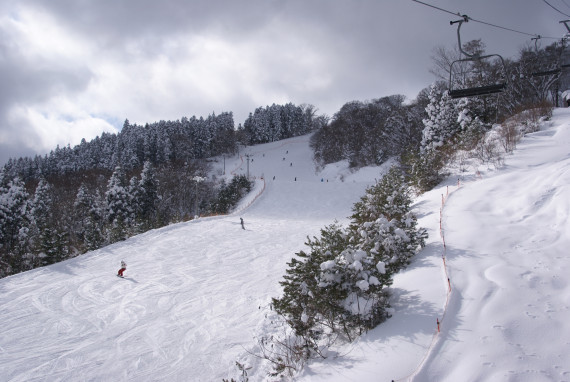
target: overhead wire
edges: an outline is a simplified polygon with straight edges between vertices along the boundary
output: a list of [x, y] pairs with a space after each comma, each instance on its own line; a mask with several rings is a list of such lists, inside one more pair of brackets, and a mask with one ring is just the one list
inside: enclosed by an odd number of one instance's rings
[[439, 10], [443, 12], [451, 14], [457, 16], [462, 16], [459, 12], [455, 13], [444, 9], [427, 3], [417, 0], [411, 0], [413, 1], [426, 6]]
[[452, 15], [462, 17], [470, 21], [479, 23], [496, 28], [516, 33], [522, 34], [528, 36], [536, 37], [540, 36], [543, 38], [559, 40], [560, 38], [558, 37], [542, 36], [538, 34], [530, 33], [506, 27], [481, 20], [475, 19], [467, 15], [463, 15], [459, 12], [453, 12], [437, 6], [418, 0], [412, 0], [412, 1], [435, 9]]
[[534, 34], [521, 31], [501, 26], [472, 18], [468, 16], [468, 19], [471, 21], [477, 22], [482, 24], [509, 31], [529, 36], [533, 36], [534, 37], [539, 36], [538, 34]]
[[570, 15], [567, 14], [561, 11], [557, 8], [555, 7], [547, 1], [545, 0], [542, 1], [551, 7], [551, 8], [565, 16], [570, 17]]

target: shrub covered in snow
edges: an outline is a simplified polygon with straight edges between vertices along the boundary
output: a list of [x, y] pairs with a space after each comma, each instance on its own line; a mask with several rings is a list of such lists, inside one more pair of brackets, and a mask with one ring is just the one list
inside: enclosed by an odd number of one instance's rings
[[321, 340], [333, 336], [341, 336], [350, 341], [364, 332], [376, 326], [390, 316], [387, 287], [391, 285], [393, 275], [409, 263], [410, 259], [424, 243], [425, 230], [417, 228], [417, 219], [411, 212], [411, 199], [408, 194], [408, 187], [398, 169], [393, 168], [380, 182], [367, 190], [361, 201], [355, 204], [352, 222], [347, 229], [335, 223], [321, 230], [321, 235], [308, 240], [309, 252], [301, 251], [291, 261], [282, 282], [284, 296], [273, 299], [273, 308], [283, 316], [294, 330], [296, 335], [304, 339], [306, 346], [316, 353], [320, 353], [319, 345]]

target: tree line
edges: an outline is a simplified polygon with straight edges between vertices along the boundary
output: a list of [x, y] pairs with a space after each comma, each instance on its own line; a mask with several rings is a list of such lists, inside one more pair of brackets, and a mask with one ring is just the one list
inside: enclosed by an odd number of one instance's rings
[[[562, 106], [561, 92], [565, 90], [561, 86], [561, 72], [563, 46], [558, 42], [543, 48], [528, 46], [521, 49], [517, 58], [504, 60], [492, 59], [458, 63], [450, 74], [451, 63], [461, 57], [459, 50], [440, 47], [434, 50], [432, 72], [438, 81], [432, 86], [421, 90], [415, 99], [408, 103], [403, 95], [395, 95], [367, 101], [352, 101], [345, 104], [332, 118], [329, 124], [325, 125], [313, 135], [311, 142], [316, 161], [321, 165], [344, 160], [348, 161], [351, 167], [357, 168], [369, 165], [377, 165], [394, 156], [408, 156], [418, 154], [422, 145], [425, 118], [432, 118], [432, 123], [439, 124], [431, 114], [446, 90], [478, 87], [505, 82], [505, 90], [501, 94], [482, 97], [472, 97], [467, 100], [449, 100], [448, 105], [451, 121], [445, 122], [466, 129], [466, 120], [458, 122], [459, 113], [469, 113], [482, 130], [489, 129], [493, 123], [500, 122], [522, 110], [538, 105], [552, 104]], [[485, 56], [485, 44], [480, 40], [472, 40], [463, 45], [463, 51], [476, 56]]]
[[161, 121], [144, 125], [132, 124], [126, 119], [119, 134], [104, 133], [89, 142], [84, 139], [74, 147], [67, 146], [62, 148], [58, 146], [48, 154], [43, 156], [11, 158], [4, 167], [5, 176], [18, 177], [25, 181], [51, 176], [71, 174], [87, 171], [113, 171], [118, 165], [126, 171], [142, 168], [143, 163], [147, 161], [156, 166], [168, 163], [186, 162], [226, 154], [235, 154], [239, 146], [270, 142], [306, 134], [322, 125], [325, 117], [316, 115], [316, 109], [311, 105], [296, 106], [290, 103], [284, 105], [272, 105], [264, 108], [260, 107], [235, 129], [232, 112], [223, 112], [218, 115], [212, 114], [205, 118], [186, 117], [173, 121]]
[[251, 187], [250, 181], [241, 175], [228, 180], [221, 174], [211, 174], [210, 158], [222, 155], [236, 155], [240, 145], [266, 142], [305, 134], [318, 126], [321, 117], [317, 116], [313, 106], [298, 106], [287, 104], [260, 108], [235, 130], [232, 112], [210, 115], [206, 118], [184, 117], [175, 121], [161, 121], [143, 125], [132, 124], [126, 119], [119, 134], [104, 133], [89, 142], [85, 140], [75, 147], [58, 147], [47, 155], [12, 159], [0, 169], [0, 277], [54, 263], [124, 239], [130, 236], [172, 223], [188, 220], [198, 215], [219, 214], [227, 213]]
[[[457, 165], [461, 168], [470, 159], [476, 167], [484, 163], [500, 165], [502, 155], [512, 151], [520, 137], [539, 128], [540, 121], [549, 117], [560, 93], [559, 47], [555, 44], [542, 51], [523, 48], [518, 61], [507, 61], [504, 67], [500, 61], [464, 61], [451, 76], [451, 82], [441, 80], [422, 90], [414, 101], [406, 103], [403, 96], [397, 95], [366, 101], [355, 101], [345, 104], [334, 116], [331, 122], [315, 132], [311, 139], [315, 159], [320, 165], [345, 160], [354, 168], [381, 164], [389, 158], [398, 158], [399, 162], [356, 203], [348, 227], [343, 227], [336, 222], [322, 229], [319, 236], [307, 237], [306, 246], [310, 249], [296, 253], [289, 263], [281, 282], [282, 296], [272, 299], [271, 308], [276, 314], [267, 319], [279, 330], [258, 339], [258, 357], [266, 360], [273, 366], [272, 377], [293, 377], [309, 359], [317, 357], [326, 358], [327, 350], [336, 342], [350, 342], [391, 316], [389, 287], [395, 274], [406, 267], [425, 241], [427, 235], [425, 230], [417, 226], [417, 219], [411, 209], [412, 195], [425, 192], [444, 180], [448, 166]], [[450, 89], [474, 88], [503, 81], [509, 77], [508, 86], [500, 96], [482, 96], [455, 99], [450, 96]], [[437, 49], [434, 71], [446, 69], [448, 76], [452, 60], [459, 58], [444, 49]], [[478, 39], [465, 44], [464, 50], [483, 56], [484, 47]], [[242, 376], [247, 376], [247, 365], [237, 362]], [[551, 73], [536, 75], [540, 71]]]

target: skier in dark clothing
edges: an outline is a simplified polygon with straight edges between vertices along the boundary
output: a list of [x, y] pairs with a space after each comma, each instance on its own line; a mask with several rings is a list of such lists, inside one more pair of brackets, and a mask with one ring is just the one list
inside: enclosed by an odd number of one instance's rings
[[242, 228], [243, 229], [245, 230], [243, 218], [240, 217], [240, 220]]

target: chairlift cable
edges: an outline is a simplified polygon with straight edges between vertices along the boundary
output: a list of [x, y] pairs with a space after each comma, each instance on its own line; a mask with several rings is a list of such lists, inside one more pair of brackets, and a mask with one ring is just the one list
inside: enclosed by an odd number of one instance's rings
[[[480, 23], [485, 25], [490, 26], [508, 31], [509, 31], [525, 35], [530, 36], [536, 37], [541, 35], [535, 34], [533, 34], [513, 29], [506, 27], [501, 26], [483, 21], [475, 19], [469, 17], [469, 20], [472, 21]], [[548, 37], [542, 36], [542, 38], [558, 39], [560, 38]]]
[[[418, 3], [435, 9], [452, 15], [461, 17], [466, 18], [470, 21], [477, 22], [482, 24], [500, 29], [525, 35], [535, 37], [539, 36], [538, 34], [534, 34], [521, 31], [491, 23], [480, 20], [464, 15], [459, 12], [453, 12], [418, 0], [411, 0]], [[559, 40], [559, 37], [540, 36], [543, 38]]]
[[411, 0], [413, 1], [426, 6], [439, 10], [443, 12], [451, 14], [455, 16], [461, 16], [461, 14], [459, 12], [455, 13], [444, 9], [427, 3], [417, 0]]
[[542, 1], [551, 7], [551, 8], [565, 16], [570, 17], [570, 15], [567, 14], [561, 11], [549, 3], [548, 1], [544, 0]]

